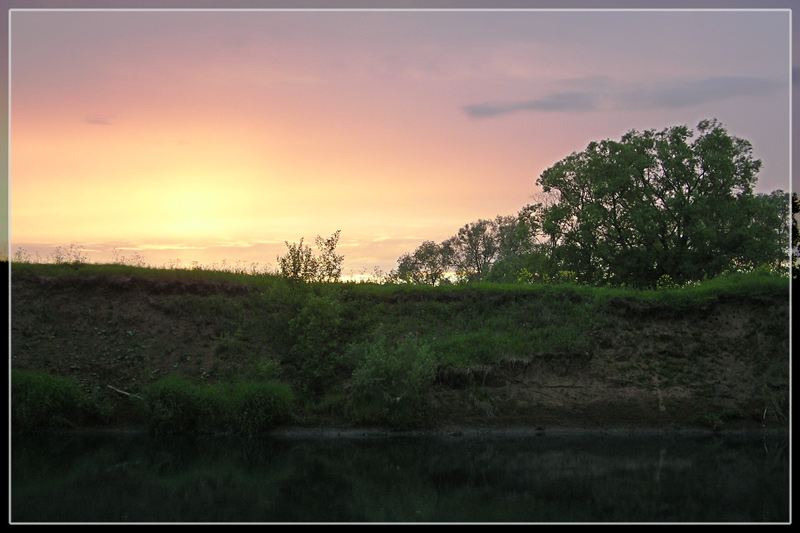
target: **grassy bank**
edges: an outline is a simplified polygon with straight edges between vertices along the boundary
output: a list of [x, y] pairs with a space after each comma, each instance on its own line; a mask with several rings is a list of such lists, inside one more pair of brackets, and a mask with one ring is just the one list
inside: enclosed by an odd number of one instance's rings
[[603, 417], [603, 402], [622, 408], [641, 401], [641, 419], [634, 422], [635, 408], [617, 423], [700, 425], [718, 427], [740, 420], [785, 424], [788, 419], [789, 325], [788, 278], [761, 273], [733, 274], [681, 289], [643, 291], [570, 285], [472, 284], [436, 287], [369, 283], [299, 284], [271, 275], [253, 275], [205, 270], [151, 269], [109, 264], [12, 264], [11, 323], [12, 411], [15, 428], [28, 429], [58, 426], [146, 426], [158, 431], [175, 430], [256, 432], [280, 425], [343, 425], [411, 428], [461, 424], [558, 424], [579, 424]]

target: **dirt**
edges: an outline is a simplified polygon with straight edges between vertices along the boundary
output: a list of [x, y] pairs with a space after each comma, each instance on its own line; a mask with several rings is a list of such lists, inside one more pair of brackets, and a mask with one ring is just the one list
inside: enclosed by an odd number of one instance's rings
[[[789, 350], [788, 327], [775, 329], [774, 324], [788, 319], [788, 299], [782, 295], [720, 300], [701, 308], [665, 313], [630, 306], [617, 308], [613, 317], [592, 329], [590, 352], [575, 354], [542, 354], [531, 361], [504, 359], [496, 364], [461, 368], [440, 368], [434, 385], [423, 396], [428, 429], [464, 428], [472, 429], [525, 428], [544, 431], [556, 428], [606, 429], [631, 428], [681, 429], [688, 428], [727, 429], [788, 428], [789, 411]], [[119, 391], [134, 392], [148, 381], [172, 371], [193, 377], [219, 367], [223, 356], [210, 340], [222, 334], [217, 323], [200, 323], [172, 309], [170, 300], [176, 295], [240, 295], [247, 291], [241, 286], [192, 280], [153, 280], [129, 277], [97, 278], [85, 276], [63, 279], [27, 275], [12, 279], [11, 368], [40, 369], [74, 377], [88, 390], [117, 402], [132, 401]], [[327, 411], [301, 421], [303, 425], [320, 428], [346, 428], [351, 426], [343, 416]], [[146, 353], [155, 350], [164, 355], [156, 362]]]
[[462, 371], [457, 379], [441, 376], [429, 396], [431, 405], [442, 412], [441, 421], [454, 426], [495, 428], [516, 427], [591, 429], [646, 428], [679, 429], [691, 428], [726, 429], [748, 429], [788, 427], [788, 338], [775, 352], [759, 353], [758, 343], [775, 347], [762, 333], [753, 333], [753, 323], [774, 312], [779, 314], [786, 301], [776, 298], [762, 301], [727, 301], [697, 314], [657, 316], [626, 314], [614, 330], [596, 329], [593, 333], [594, 353], [538, 357], [535, 362], [505, 361], [491, 367]]

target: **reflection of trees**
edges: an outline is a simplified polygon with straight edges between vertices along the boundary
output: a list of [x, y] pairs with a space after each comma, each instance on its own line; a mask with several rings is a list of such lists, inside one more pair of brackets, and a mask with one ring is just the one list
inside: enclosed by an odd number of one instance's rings
[[121, 437], [26, 440], [13, 446], [12, 520], [19, 521], [348, 521], [373, 522], [443, 521], [460, 522], [501, 521], [537, 522], [560, 521], [776, 521], [788, 520], [788, 438], [745, 439], [612, 436], [548, 436], [540, 437], [476, 438], [388, 438], [252, 439], [228, 437], [177, 438]]

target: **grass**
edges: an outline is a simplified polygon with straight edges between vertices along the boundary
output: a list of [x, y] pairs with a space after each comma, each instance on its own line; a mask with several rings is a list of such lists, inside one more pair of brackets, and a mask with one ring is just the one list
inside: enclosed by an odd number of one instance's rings
[[12, 426], [23, 430], [42, 429], [76, 426], [80, 423], [83, 416], [82, 393], [78, 385], [72, 379], [61, 376], [56, 376], [40, 371], [25, 372], [12, 369], [11, 382], [11, 404]]
[[[294, 401], [294, 396], [288, 385], [274, 382], [243, 381], [216, 385], [193, 384], [183, 377], [171, 375], [152, 383], [139, 395], [132, 397], [141, 411], [141, 421], [156, 433], [180, 433], [190, 431], [223, 431], [252, 434], [266, 431], [289, 417]], [[12, 393], [12, 426], [18, 431], [33, 431], [80, 426], [81, 422], [96, 416], [96, 406], [73, 379], [40, 371], [24, 371], [14, 370], [11, 377]]]

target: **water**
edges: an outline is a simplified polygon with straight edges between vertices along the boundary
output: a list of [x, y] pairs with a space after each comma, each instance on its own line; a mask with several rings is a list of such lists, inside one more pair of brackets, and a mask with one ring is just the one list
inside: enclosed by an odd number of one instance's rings
[[789, 432], [774, 434], [613, 434], [593, 433], [411, 436], [275, 437], [242, 438], [230, 436], [162, 437], [138, 433], [85, 433], [12, 437], [11, 518], [12, 522], [788, 522], [789, 518]]

